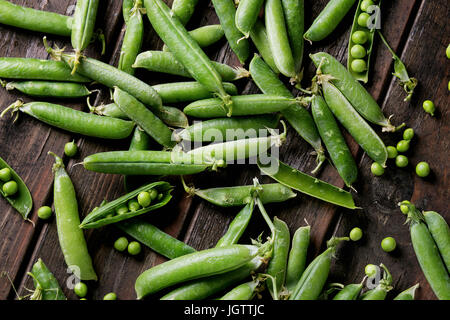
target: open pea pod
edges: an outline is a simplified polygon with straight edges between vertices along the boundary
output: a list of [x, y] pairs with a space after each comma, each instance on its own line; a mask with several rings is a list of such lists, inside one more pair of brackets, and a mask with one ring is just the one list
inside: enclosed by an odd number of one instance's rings
[[0, 180], [0, 193], [11, 205], [13, 207], [21, 214], [24, 219], [28, 219], [28, 216], [31, 211], [33, 204], [33, 202], [30, 191], [18, 174], [0, 157], [0, 170], [6, 168], [10, 169], [12, 180], [16, 182], [18, 186], [18, 190], [16, 194], [12, 196], [7, 196], [3, 191], [3, 186], [5, 182]]
[[[169, 183], [160, 181], [162, 182], [155, 182], [141, 187], [125, 195], [94, 210], [81, 222], [80, 227], [84, 229], [97, 228], [110, 224], [129, 219], [136, 216], [144, 214], [164, 206], [169, 202], [172, 197], [170, 194], [173, 188]], [[121, 214], [116, 214], [116, 209], [127, 204], [128, 201], [134, 199], [142, 192], [153, 190], [158, 191], [158, 195], [163, 195], [157, 197], [156, 201], [149, 206], [135, 211], [131, 211]]]

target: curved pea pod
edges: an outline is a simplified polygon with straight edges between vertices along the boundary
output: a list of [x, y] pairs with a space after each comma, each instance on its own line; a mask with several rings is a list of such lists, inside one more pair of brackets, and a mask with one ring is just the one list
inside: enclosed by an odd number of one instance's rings
[[[80, 228], [85, 229], [98, 228], [110, 224], [115, 223], [132, 218], [139, 215], [142, 215], [160, 208], [166, 205], [172, 197], [170, 194], [173, 188], [171, 185], [166, 182], [153, 182], [137, 189], [129, 193], [94, 210], [86, 216], [80, 225]], [[145, 191], [150, 192], [148, 191], [155, 190], [162, 195], [161, 199], [158, 199], [156, 203], [152, 202], [150, 206], [142, 208], [136, 211], [131, 211], [121, 214], [116, 214], [116, 209], [128, 203], [128, 201], [136, 198], [140, 193]]]
[[16, 5], [8, 1], [2, 0], [0, 3], [0, 23], [16, 27], [33, 31], [42, 32], [46, 34], [53, 34], [63, 36], [70, 36], [72, 32], [72, 28], [73, 18], [71, 17], [55, 13], [28, 8]]
[[306, 265], [306, 261], [307, 255], [310, 239], [310, 226], [298, 228], [293, 237], [292, 242], [292, 246], [289, 255], [286, 273], [285, 285], [288, 291], [292, 292], [295, 288], [305, 269]]
[[[191, 74], [187, 70], [174, 56], [171, 52], [155, 51], [147, 51], [138, 55], [134, 64], [133, 63], [133, 68], [144, 68], [150, 71], [165, 73], [191, 78], [192, 78]], [[249, 77], [248, 71], [242, 68], [233, 68], [225, 64], [222, 64], [211, 60], [213, 66], [220, 75], [223, 81], [234, 81], [242, 78]]]
[[334, 296], [333, 300], [357, 300], [358, 297], [363, 287], [363, 283], [359, 283], [361, 284], [351, 284], [347, 285]]
[[305, 39], [311, 42], [319, 41], [324, 39], [334, 31], [338, 25], [354, 4], [356, 0], [330, 0], [325, 8], [321, 12], [317, 18], [316, 18], [311, 26], [306, 32], [304, 36]]
[[233, 0], [212, 0], [213, 5], [216, 13], [224, 30], [225, 35], [232, 50], [237, 56], [240, 61], [243, 65], [248, 58], [250, 54], [250, 48], [248, 40], [244, 36], [241, 32], [236, 25], [236, 9]]
[[33, 266], [31, 272], [27, 272], [33, 279], [35, 290], [29, 300], [67, 300], [57, 280], [51, 272], [44, 263], [40, 257], [37, 262]]
[[256, 294], [256, 290], [259, 284], [260, 284], [258, 280], [254, 280], [254, 281], [247, 282], [236, 287], [221, 297], [219, 300], [252, 300], [253, 298]]
[[332, 84], [328, 82], [322, 83], [324, 97], [327, 104], [333, 113], [339, 121], [368, 155], [374, 161], [385, 167], [388, 156], [386, 146], [377, 134], [370, 126], [356, 111], [351, 104], [341, 92]]
[[302, 79], [302, 69], [304, 46], [304, 41], [303, 37], [304, 29], [304, 0], [282, 0], [282, 5], [290, 46], [292, 53], [295, 65], [295, 74], [296, 72], [295, 82], [300, 82]]
[[[215, 96], [200, 83], [191, 81], [192, 82], [178, 82], [174, 83], [160, 84], [153, 86], [160, 96], [163, 102], [168, 104], [175, 103], [196, 101], [203, 99], [212, 98]], [[237, 95], [238, 91], [235, 85], [231, 83], [223, 83], [224, 87], [227, 92], [231, 95]]]
[[331, 76], [331, 82], [348, 100], [353, 107], [367, 120], [375, 124], [382, 126], [384, 131], [392, 132], [401, 127], [395, 128], [385, 116], [378, 104], [362, 85], [354, 78], [342, 64], [329, 54], [322, 52], [320, 52], [309, 56], [317, 67], [320, 67], [321, 73]]
[[320, 96], [314, 96], [311, 105], [311, 110], [313, 117], [323, 141], [334, 165], [347, 186], [350, 187], [357, 180], [358, 170], [355, 161], [351, 153], [336, 121], [325, 100]]
[[234, 245], [225, 247], [214, 248], [196, 252], [168, 261], [144, 271], [137, 279], [135, 285], [136, 294], [138, 299], [142, 299], [144, 297], [176, 284], [195, 279], [208, 277], [232, 271], [244, 266], [256, 257], [262, 257], [267, 251], [269, 246], [260, 247], [247, 245]]
[[[210, 46], [216, 43], [223, 38], [224, 34], [223, 28], [219, 23], [214, 25], [208, 25], [189, 31], [190, 36], [196, 41], [201, 48], [205, 48]], [[170, 51], [165, 44], [162, 50], [165, 51]]]
[[54, 204], [57, 226], [59, 243], [66, 263], [70, 270], [81, 280], [96, 280], [98, 279], [92, 264], [92, 260], [88, 252], [86, 241], [84, 237], [83, 230], [79, 228], [80, 221], [79, 217], [78, 206], [74, 187], [72, 182], [64, 167], [63, 160], [54, 154], [50, 153], [55, 157], [55, 163], [53, 167], [54, 177]]
[[174, 14], [179, 18], [180, 22], [184, 25], [189, 21], [195, 10], [195, 6], [197, 5], [198, 1], [199, 0], [174, 0], [171, 9]]
[[264, 0], [240, 0], [238, 7], [236, 11], [235, 19], [235, 23], [238, 30], [247, 38], [250, 36], [250, 33], [257, 19], [264, 2]]
[[278, 125], [280, 117], [279, 115], [260, 115], [262, 116], [223, 118], [219, 118], [198, 122], [177, 133], [176, 134], [179, 140], [184, 140], [197, 142], [214, 142], [231, 141], [233, 140], [251, 137], [257, 137], [267, 133], [267, 128], [275, 129]]
[[173, 259], [181, 256], [195, 252], [196, 250], [183, 242], [169, 235], [151, 224], [136, 218], [128, 221], [124, 221], [117, 224], [117, 227], [135, 239], [147, 246], [153, 250], [169, 259]]
[[350, 209], [359, 209], [355, 205], [352, 195], [348, 192], [297, 170], [279, 161], [278, 162], [278, 166], [267, 166], [258, 162], [259, 169], [264, 173], [270, 176], [278, 182], [288, 187], [324, 201], [343, 207]]
[[234, 244], [237, 244], [242, 235], [247, 227], [251, 219], [254, 208], [254, 203], [253, 198], [250, 203], [246, 204], [244, 208], [239, 212], [230, 224], [227, 231], [224, 236], [223, 235], [217, 243], [215, 247], [221, 247]]
[[257, 20], [254, 25], [250, 33], [250, 37], [252, 41], [257, 49], [259, 53], [270, 68], [277, 74], [280, 74], [275, 62], [272, 51], [270, 46], [266, 29], [262, 21]]
[[179, 153], [164, 151], [117, 151], [109, 152], [99, 153], [86, 157], [83, 162], [84, 167], [88, 170], [104, 173], [131, 175], [188, 175], [203, 172], [209, 168], [214, 164], [202, 163], [196, 163], [192, 162], [192, 157], [188, 156], [184, 153]]
[[10, 109], [14, 113], [21, 111], [35, 118], [52, 126], [72, 132], [88, 136], [109, 139], [123, 139], [129, 137], [135, 126], [133, 122], [120, 119], [99, 116], [79, 111], [59, 105], [42, 102], [33, 102], [25, 104], [18, 100], [17, 102], [2, 112], [1, 117]]
[[387, 268], [383, 264], [379, 265], [384, 269], [383, 277], [379, 282], [379, 283], [375, 288], [370, 290], [366, 292], [361, 296], [361, 300], [385, 300], [388, 292], [394, 288], [391, 286], [392, 282], [392, 277]]
[[419, 286], [419, 283], [418, 283], [412, 287], [407, 289], [396, 296], [393, 300], [414, 300], [415, 298], [415, 292]]
[[72, 75], [70, 69], [67, 64], [61, 61], [42, 60], [31, 58], [22, 58], [0, 57], [0, 78], [13, 79], [36, 80], [58, 81], [86, 83], [92, 81], [88, 78], [77, 74]]
[[450, 272], [450, 229], [447, 223], [443, 217], [439, 213], [432, 211], [427, 211], [422, 213], [428, 228], [437, 246], [448, 271]]
[[124, 120], [129, 120], [128, 116], [120, 109], [116, 103], [109, 103], [111, 104], [103, 105], [104, 104], [94, 107], [93, 107], [89, 105], [90, 111], [92, 113], [99, 115], [104, 116], [121, 119]]
[[7, 168], [10, 170], [11, 174], [12, 180], [16, 182], [18, 187], [18, 190], [16, 194], [12, 196], [6, 196], [3, 190], [4, 181], [0, 180], [0, 194], [9, 202], [11, 206], [19, 212], [24, 219], [28, 219], [28, 215], [29, 215], [33, 206], [33, 202], [31, 194], [28, 188], [24, 182], [16, 172], [0, 157], [0, 170]]
[[8, 90], [13, 90], [15, 89], [27, 95], [40, 98], [45, 97], [68, 98], [78, 98], [88, 96], [91, 92], [85, 87], [87, 86], [77, 83], [71, 83], [43, 81], [21, 81], [19, 82], [11, 82], [6, 84], [5, 88]]

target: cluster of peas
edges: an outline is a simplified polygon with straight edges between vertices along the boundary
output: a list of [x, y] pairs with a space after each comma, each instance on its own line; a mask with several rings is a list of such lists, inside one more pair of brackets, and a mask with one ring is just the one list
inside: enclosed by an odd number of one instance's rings
[[[391, 252], [395, 250], [396, 246], [396, 240], [392, 237], [385, 237], [381, 242], [381, 248], [386, 252]], [[351, 230], [349, 236], [352, 241], [358, 241], [362, 238], [363, 234], [362, 230], [358, 227], [356, 227]]]
[[18, 191], [18, 185], [16, 181], [12, 180], [12, 174], [10, 169], [8, 168], [4, 168], [0, 170], [0, 181], [4, 182], [2, 189], [2, 190], [6, 197], [9, 197], [15, 195]]
[[153, 190], [140, 192], [136, 198], [134, 199], [129, 200], [127, 204], [123, 204], [123, 205], [116, 208], [116, 214], [119, 215], [127, 213], [131, 211], [134, 212], [134, 211], [138, 211], [139, 209], [149, 207], [152, 202], [160, 196], [156, 190], [152, 189]]
[[[80, 297], [80, 300], [88, 300], [85, 298], [88, 292], [88, 288], [86, 284], [82, 282], [78, 282], [75, 286], [74, 289], [75, 294], [79, 297]], [[104, 296], [103, 300], [117, 300], [117, 296], [116, 293], [112, 292], [110, 292]]]

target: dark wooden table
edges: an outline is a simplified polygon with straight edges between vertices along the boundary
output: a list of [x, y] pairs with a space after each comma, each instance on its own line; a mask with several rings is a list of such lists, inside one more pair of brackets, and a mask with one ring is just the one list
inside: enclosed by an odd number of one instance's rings
[[[403, 169], [396, 168], [391, 160], [383, 177], [374, 177], [370, 172], [371, 161], [347, 134], [348, 142], [359, 166], [359, 177], [354, 195], [356, 202], [364, 209], [357, 211], [345, 210], [300, 194], [294, 199], [282, 204], [267, 205], [268, 211], [286, 221], [292, 233], [306, 221], [312, 226], [312, 240], [309, 261], [324, 249], [326, 240], [333, 235], [344, 236], [355, 226], [362, 227], [364, 234], [363, 241], [341, 245], [329, 279], [346, 284], [360, 282], [363, 277], [365, 265], [384, 263], [393, 275], [395, 288], [388, 298], [419, 282], [418, 299], [436, 299], [420, 270], [412, 248], [408, 229], [396, 203], [409, 198], [421, 208], [441, 212], [448, 220], [449, 161], [448, 88], [450, 62], [445, 56], [445, 50], [450, 41], [449, 2], [441, 0], [399, 0], [383, 1], [382, 16], [383, 31], [388, 41], [407, 66], [410, 74], [421, 81], [411, 102], [404, 102], [405, 93], [392, 76], [393, 68], [391, 56], [378, 39], [374, 48], [373, 67], [367, 88], [383, 108], [385, 115], [394, 114], [394, 123], [405, 122], [417, 132], [409, 152], [410, 165]], [[85, 215], [104, 199], [111, 200], [123, 193], [123, 177], [116, 175], [97, 174], [75, 165], [88, 155], [102, 151], [127, 149], [129, 141], [110, 141], [74, 136], [41, 123], [24, 114], [15, 125], [8, 117], [0, 120], [0, 154], [23, 178], [33, 194], [34, 208], [31, 218], [37, 226], [25, 221], [4, 200], [0, 200], [0, 271], [6, 271], [21, 295], [33, 285], [27, 273], [38, 258], [42, 258], [61, 284], [68, 298], [76, 299], [75, 294], [65, 284], [69, 276], [58, 242], [55, 218], [47, 222], [39, 221], [36, 213], [39, 206], [52, 204], [52, 159], [46, 152], [53, 151], [61, 155], [66, 142], [75, 139], [82, 152], [74, 159], [64, 159], [76, 189], [81, 215]], [[99, 281], [89, 284], [89, 299], [101, 299], [105, 293], [115, 291], [121, 299], [135, 299], [134, 284], [136, 277], [148, 268], [165, 260], [147, 248], [136, 258], [113, 249], [114, 240], [123, 234], [113, 226], [85, 232]], [[177, 179], [170, 179], [176, 187], [172, 203], [147, 219], [197, 249], [211, 248], [222, 235], [238, 209], [221, 209], [199, 199], [187, 197]], [[97, 19], [98, 27], [104, 30], [107, 43], [107, 53], [101, 57], [98, 43], [87, 49], [87, 55], [117, 65], [124, 30], [120, 0], [102, 2]], [[0, 25], [0, 56], [14, 57], [49, 58], [42, 44], [43, 35]], [[324, 42], [306, 46], [305, 61], [305, 86], [316, 72], [306, 54], [324, 50], [346, 64], [348, 38], [353, 17], [353, 9], [332, 35]], [[227, 186], [249, 184], [259, 174], [257, 168], [234, 166], [220, 172], [202, 174], [189, 178], [199, 187]], [[290, 128], [287, 142], [281, 149], [281, 159], [306, 173], [315, 167], [315, 159], [306, 143]], [[55, 1], [37, 1], [13, 0], [16, 4], [69, 15], [73, 13], [75, 0]], [[219, 22], [209, 1], [202, 0], [187, 29]], [[235, 66], [239, 63], [224, 40], [206, 51], [212, 59]], [[162, 43], [145, 19], [145, 41], [143, 50], [161, 49]], [[269, 231], [256, 213], [242, 241], [247, 242], [264, 230]], [[343, 182], [331, 165], [326, 165], [317, 177], [343, 188]], [[306, 24], [310, 24], [327, 2], [306, 0]], [[164, 75], [140, 71], [136, 75], [151, 84], [177, 80]], [[432, 176], [424, 180], [415, 175], [414, 165], [421, 161], [428, 161], [432, 169]], [[385, 236], [394, 236], [399, 247], [391, 255], [382, 251], [379, 243]], [[4, 276], [0, 281], [0, 299], [14, 299], [15, 295], [10, 282]], [[1, 110], [19, 98], [30, 101], [28, 97], [0, 90]], [[240, 80], [237, 85], [243, 94], [258, 93], [258, 88], [249, 80]], [[426, 114], [421, 106], [425, 99], [432, 99], [439, 110], [434, 118]], [[401, 139], [401, 134], [380, 134], [387, 145], [393, 145]], [[56, 102], [86, 111], [85, 100]], [[70, 46], [70, 39], [50, 36], [51, 45]], [[94, 103], [108, 102], [109, 90], [102, 90]], [[268, 177], [259, 177], [264, 182], [270, 182]]]

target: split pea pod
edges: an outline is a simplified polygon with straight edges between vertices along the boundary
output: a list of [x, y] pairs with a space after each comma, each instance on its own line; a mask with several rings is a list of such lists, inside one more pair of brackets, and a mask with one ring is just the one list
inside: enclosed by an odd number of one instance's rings
[[[201, 48], [205, 48], [210, 46], [216, 43], [223, 38], [224, 34], [223, 28], [219, 23], [214, 25], [208, 25], [189, 31], [190, 36], [196, 41]], [[165, 44], [163, 47], [163, 51], [170, 51]]]
[[356, 164], [337, 123], [325, 100], [320, 96], [315, 95], [312, 100], [311, 109], [313, 117], [323, 141], [334, 165], [347, 186], [349, 187], [357, 180], [358, 170]]
[[239, 212], [230, 224], [227, 231], [224, 236], [223, 235], [217, 243], [215, 247], [221, 247], [238, 243], [238, 242], [248, 225], [252, 216], [253, 211], [254, 207], [254, 201], [249, 202], [251, 203], [246, 204], [244, 208]]
[[[174, 83], [160, 84], [153, 86], [153, 87], [157, 92], [160, 96], [163, 102], [168, 104], [184, 102], [188, 102], [200, 100], [214, 97], [214, 95], [202, 85], [197, 82], [192, 81], [190, 82], [178, 82]], [[238, 94], [236, 86], [234, 84], [225, 82], [223, 84], [225, 89], [229, 94], [233, 96]]]
[[185, 25], [187, 24], [194, 12], [196, 6], [198, 2], [198, 0], [174, 0], [172, 6], [171, 10], [179, 19], [182, 24]]
[[332, 83], [325, 81], [322, 85], [324, 97], [327, 104], [335, 116], [367, 154], [374, 161], [385, 167], [388, 156], [386, 147], [382, 140], [364, 119], [358, 114], [349, 101]]
[[383, 273], [383, 277], [375, 288], [370, 290], [366, 292], [361, 296], [361, 300], [385, 300], [388, 292], [394, 288], [391, 286], [392, 282], [392, 277], [385, 265], [381, 264], [380, 266], [382, 267], [384, 271]]
[[407, 289], [396, 296], [393, 300], [414, 300], [415, 298], [415, 292], [419, 286], [419, 283], [417, 283], [417, 284]]
[[447, 223], [443, 217], [439, 213], [432, 211], [427, 211], [422, 213], [428, 228], [437, 246], [448, 271], [450, 272], [450, 229]]
[[57, 280], [51, 272], [44, 263], [40, 257], [37, 262], [33, 265], [32, 270], [28, 273], [33, 279], [35, 290], [29, 300], [67, 300]]
[[54, 179], [54, 203], [57, 226], [59, 243], [66, 263], [75, 276], [81, 280], [97, 280], [97, 276], [94, 270], [82, 229], [79, 228], [80, 221], [79, 217], [78, 206], [74, 187], [70, 178], [65, 169], [62, 159], [50, 152], [55, 158], [55, 163], [53, 167]]
[[251, 300], [256, 294], [256, 290], [258, 286], [261, 283], [257, 280], [252, 280], [254, 281], [247, 282], [236, 287], [221, 297], [219, 300]]
[[290, 293], [294, 290], [306, 267], [306, 261], [307, 255], [310, 239], [310, 226], [298, 228], [293, 237], [292, 242], [292, 246], [289, 255], [286, 273], [286, 277], [285, 284], [286, 288]]
[[13, 90], [15, 89], [27, 95], [41, 98], [45, 97], [66, 98], [78, 98], [87, 96], [92, 92], [87, 89], [85, 85], [77, 83], [64, 82], [60, 82], [42, 81], [32, 80], [34, 81], [22, 81], [10, 82], [5, 85], [6, 90]]
[[63, 36], [70, 36], [72, 32], [72, 26], [73, 18], [60, 14], [38, 10], [31, 8], [22, 7], [5, 0], [0, 0], [0, 23], [28, 30], [40, 32], [48, 34], [53, 34]]
[[224, 30], [225, 35], [232, 50], [237, 56], [242, 65], [248, 58], [250, 54], [250, 47], [248, 41], [236, 25], [236, 9], [233, 0], [212, 0], [213, 5], [216, 13]]
[[[171, 52], [155, 51], [147, 51], [138, 55], [134, 64], [133, 63], [133, 68], [144, 68], [150, 71], [165, 73], [191, 78], [194, 78], [189, 72], [175, 57]], [[233, 68], [225, 64], [222, 64], [211, 60], [211, 62], [214, 68], [219, 74], [223, 81], [234, 81], [242, 78], [249, 77], [248, 71], [242, 68]]]
[[363, 283], [359, 283], [361, 284], [351, 284], [347, 285], [334, 296], [333, 300], [357, 300], [358, 297], [363, 287]]
[[279, 71], [275, 63], [272, 51], [270, 46], [266, 29], [262, 21], [257, 20], [254, 25], [252, 31], [251, 29], [250, 37], [252, 41], [257, 49], [259, 53], [270, 68], [277, 74], [279, 74]]
[[230, 113], [232, 109], [232, 103], [229, 95], [224, 89], [221, 76], [216, 70], [208, 57], [199, 46], [192, 38], [179, 20], [173, 17], [171, 11], [162, 0], [145, 0], [144, 2], [148, 17], [153, 27], [156, 32], [167, 46], [176, 59], [186, 68], [190, 75], [209, 90], [217, 94], [223, 101]]
[[235, 19], [235, 23], [238, 30], [247, 38], [249, 37], [252, 29], [257, 19], [264, 2], [264, 0], [240, 0], [238, 7], [236, 11]]
[[118, 107], [116, 103], [111, 103], [106, 105], [102, 104], [98, 106], [93, 107], [92, 105], [91, 107], [88, 101], [88, 107], [89, 105], [90, 112], [99, 115], [104, 116], [121, 119], [125, 120], [129, 120], [128, 116]]
[[334, 31], [338, 25], [354, 4], [356, 0], [330, 0], [325, 8], [321, 12], [317, 18], [316, 18], [311, 26], [306, 32], [304, 36], [305, 39], [311, 42], [320, 41], [324, 39]]

